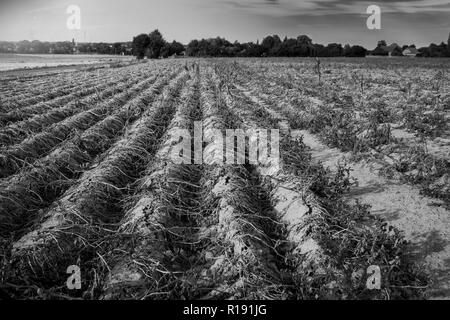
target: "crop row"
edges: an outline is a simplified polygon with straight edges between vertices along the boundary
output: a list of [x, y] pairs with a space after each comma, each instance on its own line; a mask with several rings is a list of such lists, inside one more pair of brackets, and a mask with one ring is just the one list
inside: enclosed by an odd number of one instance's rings
[[4, 146], [9, 145], [19, 142], [31, 134], [38, 132], [48, 126], [61, 121], [79, 112], [91, 109], [96, 103], [100, 103], [105, 99], [109, 98], [127, 89], [130, 83], [133, 84], [146, 76], [143, 73], [142, 75], [133, 79], [129, 79], [122, 82], [116, 80], [111, 84], [106, 84], [96, 89], [92, 89], [96, 93], [92, 93], [79, 100], [70, 102], [59, 107], [55, 107], [44, 113], [33, 116], [28, 119], [13, 123], [5, 127], [0, 130], [0, 140]]
[[[286, 236], [289, 243], [293, 246], [289, 260], [297, 272], [294, 278], [295, 287], [301, 287], [297, 292], [300, 296], [312, 298], [316, 295], [323, 297], [338, 297], [347, 298], [376, 297], [379, 293], [368, 292], [364, 286], [362, 274], [353, 274], [350, 279], [346, 273], [350, 270], [361, 272], [368, 260], [386, 270], [394, 270], [386, 284], [389, 297], [420, 294], [420, 289], [411, 291], [398, 288], [405, 284], [414, 286], [425, 281], [423, 275], [417, 270], [411, 269], [407, 257], [406, 244], [398, 231], [387, 228], [385, 224], [371, 217], [365, 206], [347, 204], [343, 197], [348, 190], [350, 181], [347, 168], [341, 167], [334, 174], [313, 163], [307, 148], [299, 137], [291, 137], [289, 125], [284, 119], [275, 117], [273, 113], [263, 105], [258, 104], [259, 98], [248, 96], [248, 87], [239, 90], [231, 89], [227, 99], [249, 128], [273, 126], [274, 122], [283, 134], [280, 144], [280, 166], [278, 171], [264, 168], [277, 173], [265, 176], [273, 203], [277, 218], [286, 225]], [[365, 222], [367, 219], [374, 220], [369, 228]], [[397, 259], [395, 268], [388, 262]]]
[[128, 82], [118, 87], [117, 92], [113, 97], [105, 101], [98, 103], [90, 109], [76, 114], [62, 121], [51, 126], [47, 129], [26, 139], [19, 143], [1, 151], [0, 156], [0, 162], [2, 165], [0, 172], [0, 179], [13, 173], [19, 169], [31, 163], [52, 149], [71, 135], [75, 133], [79, 134], [107, 116], [112, 113], [116, 113], [116, 109], [121, 107], [126, 101], [155, 81], [156, 76], [141, 81], [134, 85], [134, 81]]
[[113, 264], [103, 286], [103, 297], [107, 299], [141, 297], [161, 297], [165, 294], [160, 293], [160, 288], [165, 287], [167, 292], [169, 286], [176, 287], [177, 275], [190, 264], [185, 259], [189, 254], [190, 242], [194, 242], [195, 228], [194, 222], [196, 198], [195, 194], [198, 189], [199, 166], [176, 164], [170, 161], [172, 149], [179, 141], [179, 134], [181, 130], [189, 130], [192, 125], [191, 117], [197, 108], [198, 102], [198, 73], [195, 77], [189, 81], [180, 96], [180, 104], [163, 139], [155, 156], [148, 164], [143, 176], [138, 183], [133, 196], [126, 206], [127, 210], [119, 225], [118, 231], [124, 236], [130, 236], [134, 239], [131, 246], [128, 242], [118, 243], [117, 249], [110, 253], [108, 260]]
[[122, 76], [128, 73], [138, 71], [138, 67], [127, 67], [120, 69], [105, 69], [93, 71], [80, 71], [68, 73], [61, 73], [40, 81], [35, 80], [31, 82], [18, 83], [18, 81], [11, 81], [6, 83], [4, 89], [0, 94], [0, 112], [5, 112], [25, 106], [52, 99], [68, 94], [72, 91], [76, 91], [86, 86], [92, 85], [112, 76]]
[[[57, 109], [66, 104], [72, 104], [77, 103], [82, 104], [82, 97], [94, 97], [106, 89], [119, 83], [123, 78], [116, 75], [118, 74], [111, 74], [110, 76], [104, 79], [101, 84], [86, 86], [80, 90], [76, 90], [66, 95], [60, 96], [49, 101], [44, 101], [18, 109], [10, 111], [0, 116], [0, 123], [4, 125], [10, 122], [14, 122], [27, 119], [37, 114], [42, 114], [47, 111], [51, 111], [56, 108]], [[133, 73], [125, 73], [124, 78], [133, 78]], [[142, 71], [138, 71], [138, 75], [143, 73]]]
[[[365, 115], [359, 116], [354, 110], [336, 107], [325, 103], [320, 103], [306, 98], [292, 90], [285, 90], [278, 86], [267, 88], [265, 77], [253, 77], [251, 81], [253, 93], [262, 101], [274, 111], [285, 116], [289, 121], [293, 129], [307, 129], [311, 132], [319, 135], [324, 143], [331, 147], [336, 147], [344, 151], [351, 151], [359, 156], [364, 155], [386, 158], [386, 170], [391, 176], [393, 171], [401, 174], [400, 179], [420, 185], [425, 194], [442, 199], [448, 203], [448, 177], [449, 159], [439, 158], [428, 153], [422, 148], [417, 146], [405, 149], [392, 135], [388, 112], [381, 104], [365, 110]], [[245, 77], [242, 82], [249, 81]], [[392, 153], [392, 158], [387, 154]]]
[[[74, 185], [64, 193], [55, 206], [50, 207], [48, 211], [40, 217], [40, 223], [36, 225], [36, 229], [23, 237], [13, 245], [13, 259], [19, 273], [17, 276], [20, 280], [29, 277], [45, 283], [49, 283], [64, 276], [62, 269], [66, 262], [71, 261], [77, 257], [82, 257], [83, 261], [91, 261], [96, 258], [95, 250], [99, 239], [103, 239], [108, 232], [108, 224], [120, 220], [122, 213], [120, 200], [127, 193], [128, 185], [135, 180], [154, 151], [155, 145], [164, 132], [167, 124], [170, 120], [176, 107], [176, 97], [181, 87], [188, 77], [187, 73], [181, 73], [164, 91], [161, 98], [153, 102], [152, 106], [144, 110], [143, 116], [131, 126], [123, 137], [105, 154], [100, 158], [98, 164], [93, 166], [90, 170], [84, 172]], [[148, 90], [140, 103], [148, 107], [148, 99], [152, 99], [153, 90]]]
[[[4, 197], [0, 205], [8, 213], [0, 218], [4, 220], [2, 228], [7, 232], [24, 226], [31, 220], [24, 217], [31, 212], [36, 212], [51, 203], [54, 199], [71, 185], [87, 165], [93, 161], [95, 157], [108, 149], [115, 140], [118, 135], [128, 123], [133, 123], [144, 111], [146, 106], [156, 99], [158, 92], [167, 82], [171, 78], [162, 78], [149, 88], [140, 92], [137, 96], [121, 107], [114, 113], [88, 129], [78, 136], [65, 142], [54, 150], [47, 156], [39, 160], [29, 167], [15, 175], [2, 181], [3, 188], [2, 193]], [[23, 203], [17, 202], [20, 198], [28, 200]], [[5, 221], [13, 221], [8, 223]]]
[[106, 75], [94, 74], [94, 77], [89, 77], [76, 79], [71, 79], [66, 82], [58, 82], [57, 78], [52, 86], [47, 83], [45, 87], [37, 88], [37, 93], [36, 91], [20, 93], [14, 93], [14, 95], [8, 98], [2, 99], [1, 104], [1, 109], [3, 112], [7, 112], [36, 104], [40, 102], [49, 101], [69, 94], [73, 92], [77, 92], [86, 88], [89, 88], [109, 77]]

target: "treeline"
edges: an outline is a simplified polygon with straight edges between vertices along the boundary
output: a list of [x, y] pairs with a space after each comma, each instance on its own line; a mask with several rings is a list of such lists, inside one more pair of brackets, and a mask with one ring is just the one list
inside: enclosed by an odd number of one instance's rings
[[276, 35], [264, 37], [261, 43], [242, 43], [237, 42], [231, 43], [225, 39], [219, 38], [196, 40], [191, 41], [187, 46], [186, 51], [186, 55], [200, 57], [208, 56], [215, 57], [337, 57], [341, 56], [356, 57], [365, 57], [367, 50], [360, 46], [353, 46], [347, 45], [343, 47], [341, 44], [333, 43], [324, 46], [320, 44], [314, 44], [308, 36], [302, 35], [295, 38], [285, 38], [282, 40]]
[[176, 41], [167, 42], [159, 31], [155, 30], [149, 34], [141, 34], [133, 38], [133, 42], [101, 43], [75, 43], [74, 41], [56, 42], [29, 41], [11, 42], [0, 41], [0, 53], [47, 54], [71, 54], [75, 53], [88, 54], [134, 55], [139, 59], [146, 57], [152, 59], [183, 55], [195, 57], [365, 57], [366, 55], [393, 56], [411, 55], [421, 57], [450, 57], [450, 35], [447, 43], [435, 44], [417, 49], [415, 45], [405, 45], [401, 47], [395, 43], [388, 46], [384, 40], [378, 42], [377, 47], [373, 50], [368, 50], [361, 46], [356, 45], [352, 46], [333, 43], [327, 45], [315, 44], [306, 34], [293, 38], [285, 37], [282, 41], [278, 35], [267, 36], [262, 41], [242, 43], [236, 41], [232, 43], [221, 37], [207, 39], [193, 40], [186, 46]]
[[14, 42], [0, 42], [0, 53], [10, 53], [33, 54], [71, 54], [75, 53], [86, 54], [133, 55], [131, 42], [123, 43], [75, 43], [74, 41], [54, 42], [29, 41], [25, 40], [26, 41]]
[[325, 46], [320, 44], [313, 43], [312, 39], [305, 35], [301, 35], [296, 38], [291, 38], [285, 37], [282, 41], [278, 35], [273, 35], [265, 37], [261, 43], [255, 42], [240, 43], [236, 41], [232, 43], [221, 37], [207, 39], [193, 40], [185, 46], [178, 42], [174, 41], [171, 43], [166, 42], [159, 31], [155, 30], [149, 34], [141, 34], [133, 38], [133, 53], [140, 59], [145, 57], [150, 58], [163, 58], [175, 55], [182, 55], [196, 57], [364, 57], [368, 55], [393, 56], [443, 57], [450, 57], [450, 35], [446, 45], [443, 41], [440, 45], [432, 44], [428, 47], [423, 47], [417, 50], [415, 45], [405, 45], [401, 47], [395, 43], [388, 46], [384, 40], [378, 42], [377, 47], [373, 50], [368, 50], [362, 46], [354, 45], [352, 46], [347, 44], [343, 46], [337, 43], [332, 43]]
[[171, 43], [165, 41], [162, 35], [158, 30], [155, 30], [149, 34], [141, 34], [133, 38], [132, 46], [132, 50], [135, 56], [139, 59], [146, 57], [152, 59], [160, 58], [161, 57], [166, 58], [170, 56], [177, 55], [181, 55], [185, 50], [184, 46], [181, 43], [174, 41]]
[[446, 45], [443, 41], [440, 45], [437, 45], [433, 43], [428, 47], [423, 47], [417, 50], [420, 52], [420, 56], [425, 57], [450, 57], [450, 33]]
[[133, 55], [132, 48], [132, 42], [121, 43], [117, 42], [118, 43], [81, 43], [77, 44], [77, 52], [85, 54], [94, 54], [94, 53], [98, 54], [121, 55]]
[[320, 44], [314, 44], [308, 36], [302, 35], [296, 38], [285, 38], [281, 40], [278, 35], [269, 36], [265, 37], [261, 43], [257, 42], [240, 43], [236, 41], [232, 43], [225, 39], [220, 37], [207, 39], [193, 40], [185, 47], [180, 43], [175, 41], [171, 43], [166, 42], [159, 31], [155, 30], [149, 34], [141, 34], [133, 38], [133, 53], [140, 59], [145, 57], [150, 58], [157, 58], [185, 54], [186, 56], [201, 57], [337, 57], [341, 56], [354, 57], [364, 57], [368, 51], [364, 47], [345, 45], [344, 47], [340, 44], [334, 43], [324, 46]]
[[417, 49], [414, 44], [410, 45], [405, 45], [401, 47], [398, 44], [394, 43], [390, 45], [386, 45], [386, 41], [382, 40], [378, 42], [377, 47], [373, 50], [369, 52], [370, 55], [379, 56], [395, 56], [414, 55], [418, 57], [450, 57], [450, 35], [449, 38], [448, 45], [443, 42], [439, 45], [434, 44], [430, 44], [430, 46]]
[[440, 45], [432, 44], [428, 47], [423, 47], [418, 49], [419, 53], [419, 56], [424, 57], [450, 57], [450, 36], [449, 38], [449, 42], [446, 46], [446, 44], [442, 42]]

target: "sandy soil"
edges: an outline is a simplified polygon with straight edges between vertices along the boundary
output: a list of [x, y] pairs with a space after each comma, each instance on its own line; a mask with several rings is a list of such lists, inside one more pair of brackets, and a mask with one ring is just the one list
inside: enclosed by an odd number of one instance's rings
[[[353, 187], [347, 197], [349, 201], [358, 200], [371, 206], [371, 213], [380, 216], [391, 225], [402, 231], [405, 237], [410, 243], [410, 253], [412, 260], [425, 268], [431, 277], [431, 283], [428, 292], [429, 299], [450, 299], [450, 211], [445, 209], [442, 201], [423, 196], [417, 187], [384, 178], [377, 173], [382, 167], [381, 163], [361, 161], [357, 162], [351, 161], [351, 152], [345, 153], [336, 148], [330, 148], [325, 145], [314, 135], [305, 130], [289, 130], [289, 124], [282, 116], [275, 111], [268, 108], [268, 110], [274, 118], [279, 119], [279, 125], [283, 134], [289, 134], [293, 137], [302, 136], [304, 142], [310, 149], [313, 161], [321, 162], [323, 166], [335, 170], [338, 164], [346, 161], [352, 169], [352, 177], [357, 179], [357, 185]], [[254, 102], [260, 104], [265, 104], [248, 91], [244, 93]], [[319, 99], [311, 98], [314, 103], [322, 103]]]
[[[426, 141], [426, 147], [429, 153], [434, 156], [438, 158], [450, 159], [450, 139], [448, 138], [438, 137], [432, 140], [428, 139]], [[400, 128], [393, 128], [391, 132], [392, 136], [400, 140], [409, 146], [417, 145], [419, 142], [419, 138], [412, 133]]]
[[[429, 292], [430, 298], [443, 298], [450, 299], [450, 212], [440, 205], [440, 201], [421, 195], [418, 188], [391, 180], [385, 179], [377, 174], [382, 164], [361, 162], [350, 164], [353, 170], [351, 175], [358, 180], [357, 186], [353, 187], [348, 199], [358, 199], [362, 202], [371, 205], [373, 214], [382, 216], [387, 222], [403, 231], [406, 239], [411, 242], [411, 254], [416, 262], [422, 264], [431, 274], [433, 283], [431, 284]], [[304, 130], [300, 130], [295, 133], [303, 136], [305, 144], [311, 148], [311, 152], [314, 160], [322, 162], [325, 167], [336, 168], [337, 164], [345, 158], [349, 159], [350, 155], [343, 153], [336, 149], [331, 149], [324, 145], [313, 135]]]

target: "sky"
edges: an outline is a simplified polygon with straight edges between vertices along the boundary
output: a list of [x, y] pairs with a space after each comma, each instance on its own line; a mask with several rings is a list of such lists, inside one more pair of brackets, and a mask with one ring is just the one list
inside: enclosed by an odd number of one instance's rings
[[[314, 43], [328, 44], [334, 42], [345, 44], [358, 44], [370, 49], [375, 47], [378, 40], [385, 40], [389, 43], [427, 45], [434, 43], [447, 42], [450, 31], [450, 0], [389, 0], [373, 1], [351, 0], [67, 0], [0, 0], [0, 40], [9, 41], [29, 40], [60, 41], [75, 39], [80, 42], [112, 42], [131, 41], [133, 36], [159, 29], [168, 41], [176, 40], [186, 44], [191, 40], [221, 36], [230, 41], [237, 40], [241, 42], [262, 40], [265, 35], [277, 34], [281, 37], [294, 37], [305, 34], [311, 37]], [[371, 30], [367, 28], [366, 21], [369, 16], [366, 12], [368, 5], [378, 5], [381, 10], [381, 30]], [[77, 5], [81, 11], [81, 30], [69, 30], [66, 23], [70, 15], [66, 11], [69, 5]]]

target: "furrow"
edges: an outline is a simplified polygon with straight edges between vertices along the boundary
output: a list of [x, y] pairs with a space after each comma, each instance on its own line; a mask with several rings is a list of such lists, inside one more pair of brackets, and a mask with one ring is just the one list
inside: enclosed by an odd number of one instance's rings
[[[117, 112], [101, 121], [94, 126], [84, 132], [79, 136], [64, 143], [47, 156], [34, 164], [26, 170], [1, 182], [0, 201], [0, 206], [6, 214], [0, 216], [2, 223], [0, 234], [7, 234], [16, 229], [20, 230], [28, 223], [38, 210], [43, 209], [68, 188], [94, 158], [99, 154], [107, 150], [112, 144], [118, 135], [128, 123], [132, 123], [142, 115], [147, 105], [151, 104], [156, 99], [159, 92], [172, 76], [160, 79], [149, 88], [127, 103]], [[28, 199], [24, 204], [20, 199]]]
[[121, 218], [120, 200], [136, 177], [145, 167], [146, 163], [153, 153], [158, 140], [163, 134], [173, 114], [175, 107], [175, 99], [181, 88], [189, 76], [185, 73], [181, 73], [163, 93], [162, 98], [153, 104], [152, 108], [146, 111], [140, 120], [133, 125], [125, 136], [113, 146], [98, 165], [82, 175], [77, 184], [70, 188], [44, 215], [38, 228], [23, 237], [13, 245], [13, 264], [17, 273], [15, 277], [16, 281], [31, 278], [45, 286], [58, 283], [67, 276], [64, 273], [66, 266], [75, 263], [79, 259], [86, 266], [92, 265], [99, 257], [101, 244], [108, 245], [108, 236], [111, 236], [110, 224], [118, 222]]
[[0, 178], [3, 178], [14, 173], [18, 170], [31, 164], [37, 159], [52, 149], [75, 132], [78, 134], [82, 131], [87, 129], [113, 112], [122, 105], [136, 93], [138, 93], [147, 86], [156, 80], [156, 76], [151, 78], [140, 81], [140, 79], [126, 83], [122, 86], [118, 88], [118, 94], [106, 101], [97, 103], [97, 107], [78, 113], [52, 126], [48, 129], [42, 132], [32, 136], [18, 144], [10, 147], [0, 153], [0, 163], [2, 167], [0, 170]]

